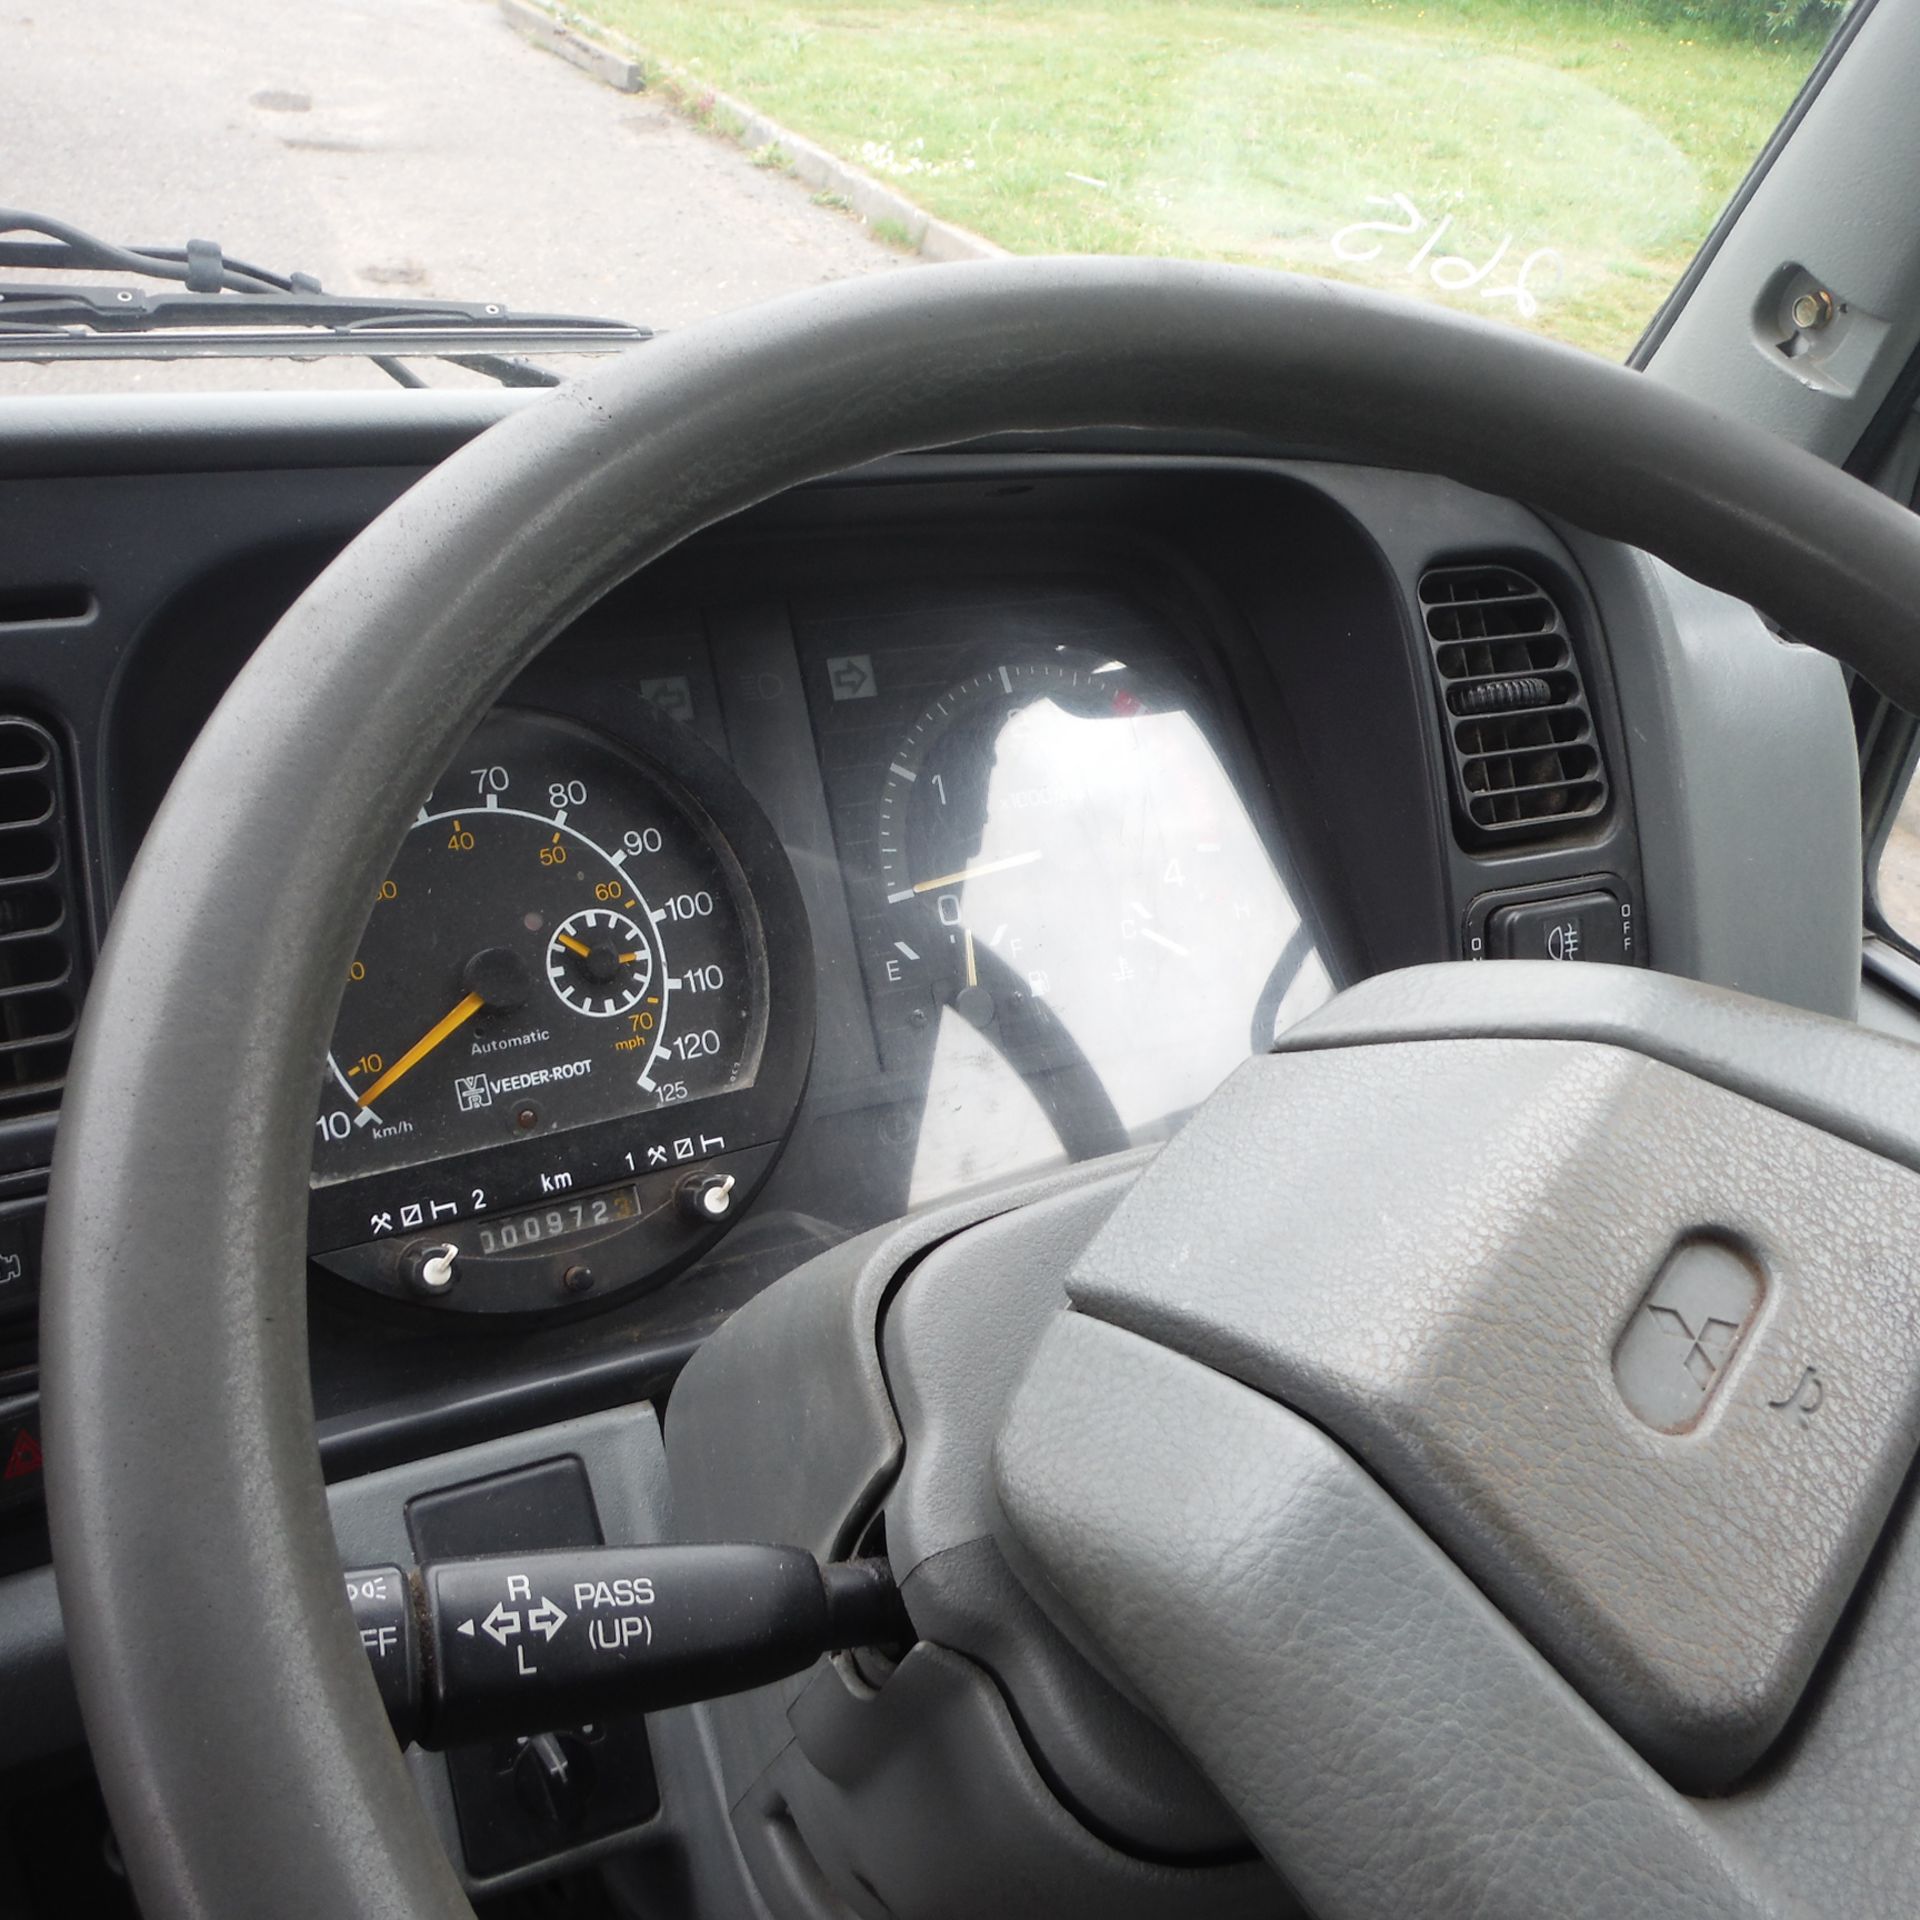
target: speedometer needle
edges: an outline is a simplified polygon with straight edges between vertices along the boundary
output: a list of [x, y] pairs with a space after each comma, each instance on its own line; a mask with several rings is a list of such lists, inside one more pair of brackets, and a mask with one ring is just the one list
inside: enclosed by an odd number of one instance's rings
[[1042, 850], [1032, 850], [1018, 854], [975, 863], [959, 870], [913, 884], [908, 891], [913, 894], [920, 894], [989, 874], [1010, 870], [1040, 861], [1044, 856]]
[[358, 1097], [357, 1105], [364, 1109], [407, 1074], [468, 1020], [487, 1005], [486, 996], [474, 990], [464, 997]]

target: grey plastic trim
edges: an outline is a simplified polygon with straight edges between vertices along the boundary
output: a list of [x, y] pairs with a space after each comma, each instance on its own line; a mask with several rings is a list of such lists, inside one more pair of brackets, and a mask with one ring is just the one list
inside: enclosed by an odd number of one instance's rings
[[1915, 1755], [1914, 1729], [1920, 1722], [1920, 1561], [1920, 1508], [1909, 1486], [1843, 1630], [1843, 1651], [1795, 1723], [1770, 1767], [1744, 1791], [1727, 1799], [1701, 1803], [1700, 1815], [1736, 1843], [1772, 1864], [1780, 1887], [1791, 1890], [1812, 1913], [1908, 1920], [1920, 1882], [1920, 1824], [1912, 1816], [1920, 1797], [1920, 1761]]
[[1010, 1520], [1053, 1585], [1048, 1598], [1094, 1636], [1218, 1786], [1307, 1909], [1321, 1920], [1375, 1920], [1401, 1914], [1481, 1920], [1671, 1920], [1791, 1912], [1765, 1894], [1738, 1843], [1710, 1828], [1591, 1713], [1349, 1456], [1307, 1421], [1235, 1382], [1123, 1330], [1067, 1313], [1049, 1329], [1017, 1394], [995, 1454], [997, 1483]]
[[[1059, 1197], [1100, 1190], [1117, 1174], [1138, 1172], [1152, 1155], [1144, 1149], [936, 1206], [822, 1253], [740, 1308], [684, 1370], [668, 1403], [665, 1436], [674, 1493], [675, 1537], [684, 1540], [766, 1539], [804, 1546], [826, 1559], [851, 1553], [901, 1464], [903, 1442], [882, 1357], [881, 1317], [897, 1285], [936, 1250], [977, 1225]], [[803, 1677], [698, 1708], [718, 1747], [727, 1805], [737, 1802], [791, 1736], [784, 1712], [808, 1681]]]
[[1628, 359], [1628, 365], [1643, 367], [1665, 338], [1673, 322], [1777, 159], [1801, 124], [1806, 113], [1851, 45], [1878, 0], [1852, 0], [1840, 24], [1834, 28], [1811, 73], [1719, 218], [1701, 250], [1659, 308]]
[[1759, 1102], [1920, 1172], [1920, 1048], [1868, 1028], [1659, 974], [1615, 967], [1559, 966], [1549, 962], [1508, 961], [1481, 965], [1410, 968], [1360, 983], [1280, 1037], [1277, 1052], [1425, 1039], [1486, 1037], [1588, 1040], [1624, 1047]]
[[[1131, 1190], [1077, 1263], [1068, 1287], [1075, 1309], [1154, 1340], [1279, 1400], [1349, 1448], [1613, 1727], [1668, 1779], [1693, 1791], [1724, 1791], [1766, 1754], [1798, 1703], [1871, 1552], [1920, 1443], [1920, 1339], [1907, 1264], [1886, 1254], [1920, 1233], [1920, 1179], [1908, 1170], [1622, 1045], [1478, 1036], [1286, 1051], [1238, 1069]], [[1908, 1048], [1804, 1015], [1803, 1048], [1839, 1037], [1911, 1063]], [[1707, 989], [1640, 975], [1676, 1000], [1696, 1001]], [[1792, 1017], [1748, 1001], [1750, 1021]]]
[[804, 1547], [824, 1560], [846, 1556], [900, 1462], [902, 1439], [881, 1357], [881, 1312], [899, 1279], [938, 1246], [982, 1221], [1105, 1182], [1118, 1171], [1137, 1173], [1152, 1153], [1141, 1149], [938, 1205], [845, 1242], [816, 1257], [738, 1309], [728, 1322], [726, 1340], [708, 1340], [683, 1371], [668, 1402], [665, 1433], [674, 1486], [677, 1538], [690, 1541], [767, 1540]]
[[[1914, 74], [1920, 71], [1920, 8], [1898, 3], [1875, 6], [1725, 235], [1647, 362], [1649, 377], [1837, 463], [1846, 459], [1872, 422], [1920, 343], [1920, 252], [1905, 184], [1920, 176], [1920, 116], [1913, 111]], [[1811, 384], [1756, 334], [1755, 309], [1787, 264], [1803, 268], [1854, 311], [1847, 319], [1886, 329], [1840, 383]], [[1789, 619], [1788, 628], [1811, 639], [1812, 632]]]
[[783, 1920], [969, 1920], [993, 1914], [1029, 1920], [1299, 1920], [1265, 1863], [1250, 1857], [1208, 1866], [1141, 1859], [1108, 1845], [1059, 1803], [1035, 1768], [1004, 1698], [980, 1667], [925, 1641], [910, 1651], [883, 1689], [855, 1690], [834, 1665], [817, 1669], [784, 1718], [792, 1737], [735, 1809], [749, 1861]]
[[1889, 692], [1920, 706], [1920, 530], [1903, 510], [1824, 465], [1632, 374], [1519, 333], [1345, 289], [1250, 270], [1099, 260], [990, 262], [835, 285], [670, 335], [517, 413], [447, 459], [360, 536], [285, 616], [222, 701], [159, 813], [121, 902], [86, 1009], [56, 1150], [42, 1313], [50, 1521], [83, 1712], [137, 1891], [155, 1919], [192, 1912], [459, 1915], [466, 1904], [410, 1794], [341, 1594], [313, 1437], [301, 1288], [311, 1093], [365, 907], [441, 765], [521, 666], [607, 588], [694, 531], [788, 487], [893, 452], [1004, 429], [1114, 425], [1248, 430], [1350, 457], [1438, 472], [1658, 551], [1702, 580], [1754, 595], [1798, 633], [1842, 651]]
[[1005, 1398], [1017, 1380], [1021, 1356], [1066, 1299], [1065, 1275], [1142, 1171], [1147, 1157], [1132, 1153], [1119, 1162], [1090, 1166], [1088, 1179], [1041, 1202], [1003, 1213], [929, 1251], [902, 1279], [877, 1333], [889, 1393], [908, 1442], [887, 1500], [889, 1558], [902, 1579], [925, 1559], [992, 1533], [998, 1516], [990, 1482], [989, 1450]]
[[985, 1666], [1006, 1695], [1027, 1746], [1055, 1792], [1089, 1827], [1127, 1850], [1163, 1860], [1231, 1857], [1246, 1840], [1205, 1783], [1099, 1669], [1039, 1617], [1000, 1550], [1006, 1528], [991, 1486], [990, 1453], [1008, 1398], [1045, 1326], [1066, 1303], [1066, 1275], [1143, 1171], [1136, 1161], [1105, 1177], [986, 1222], [936, 1247], [907, 1274], [888, 1305], [881, 1336], [886, 1377], [905, 1439], [899, 1471], [886, 1496], [887, 1548], [918, 1633]]
[[1844, 1019], [1853, 1017], [1857, 1000], [1862, 903], [1859, 763], [1844, 676], [1833, 658], [1779, 640], [1748, 607], [1639, 552], [1563, 527], [1559, 529], [1606, 611], [1610, 654], [1622, 711], [1645, 890], [1645, 933], [1656, 967]]
[[[984, 1536], [919, 1562], [901, 1590], [921, 1641], [958, 1653], [985, 1669], [1015, 1718], [1028, 1758], [1058, 1802], [1092, 1833], [1120, 1851], [1169, 1863], [1212, 1865], [1247, 1858], [1252, 1845], [1212, 1788], [1133, 1698], [1100, 1648], [1072, 1641], [1035, 1602], [994, 1537]], [[968, 1764], [985, 1768], [993, 1758], [984, 1750]], [[1025, 1345], [1008, 1356], [1024, 1362]]]

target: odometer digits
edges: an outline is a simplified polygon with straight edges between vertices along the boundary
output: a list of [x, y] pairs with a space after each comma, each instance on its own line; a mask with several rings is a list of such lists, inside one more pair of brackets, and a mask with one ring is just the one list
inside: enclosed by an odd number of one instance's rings
[[644, 1211], [638, 1189], [630, 1186], [523, 1212], [483, 1218], [470, 1229], [483, 1256], [492, 1256], [527, 1251], [544, 1246], [572, 1243], [639, 1219]]

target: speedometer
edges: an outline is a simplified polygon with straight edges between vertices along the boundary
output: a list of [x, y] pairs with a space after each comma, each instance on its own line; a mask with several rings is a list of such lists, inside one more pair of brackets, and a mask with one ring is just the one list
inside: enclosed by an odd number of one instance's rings
[[[670, 1205], [689, 1175], [733, 1181], [757, 1170], [790, 1121], [811, 1024], [791, 1009], [774, 1029], [767, 921], [736, 842], [767, 872], [780, 932], [794, 932], [770, 830], [717, 761], [701, 769], [702, 800], [599, 733], [553, 716], [500, 712], [484, 724], [420, 810], [376, 898], [344, 989], [315, 1125], [313, 1238], [353, 1278], [456, 1301], [448, 1275], [465, 1273], [459, 1304], [505, 1311], [545, 1304], [541, 1289], [578, 1292], [631, 1281], [634, 1261], [554, 1267], [556, 1252], [577, 1249], [567, 1227], [629, 1229]], [[703, 803], [724, 787], [727, 827]], [[681, 1224], [711, 1228], [710, 1206]], [[676, 758], [705, 750], [672, 739]]]
[[697, 1098], [735, 1084], [752, 1070], [755, 961], [720, 849], [630, 762], [583, 730], [516, 715], [491, 721], [421, 813], [380, 892], [347, 985], [328, 1065], [334, 1097], [316, 1121], [322, 1178], [401, 1167], [504, 1139], [548, 1135], [610, 1115]]

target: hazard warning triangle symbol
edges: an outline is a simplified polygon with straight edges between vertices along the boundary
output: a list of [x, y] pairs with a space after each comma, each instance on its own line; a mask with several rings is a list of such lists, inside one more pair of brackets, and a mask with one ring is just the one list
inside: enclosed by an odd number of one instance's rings
[[23, 1428], [17, 1434], [0, 1479], [8, 1480], [39, 1472], [43, 1465], [42, 1448], [37, 1438], [30, 1430]]

